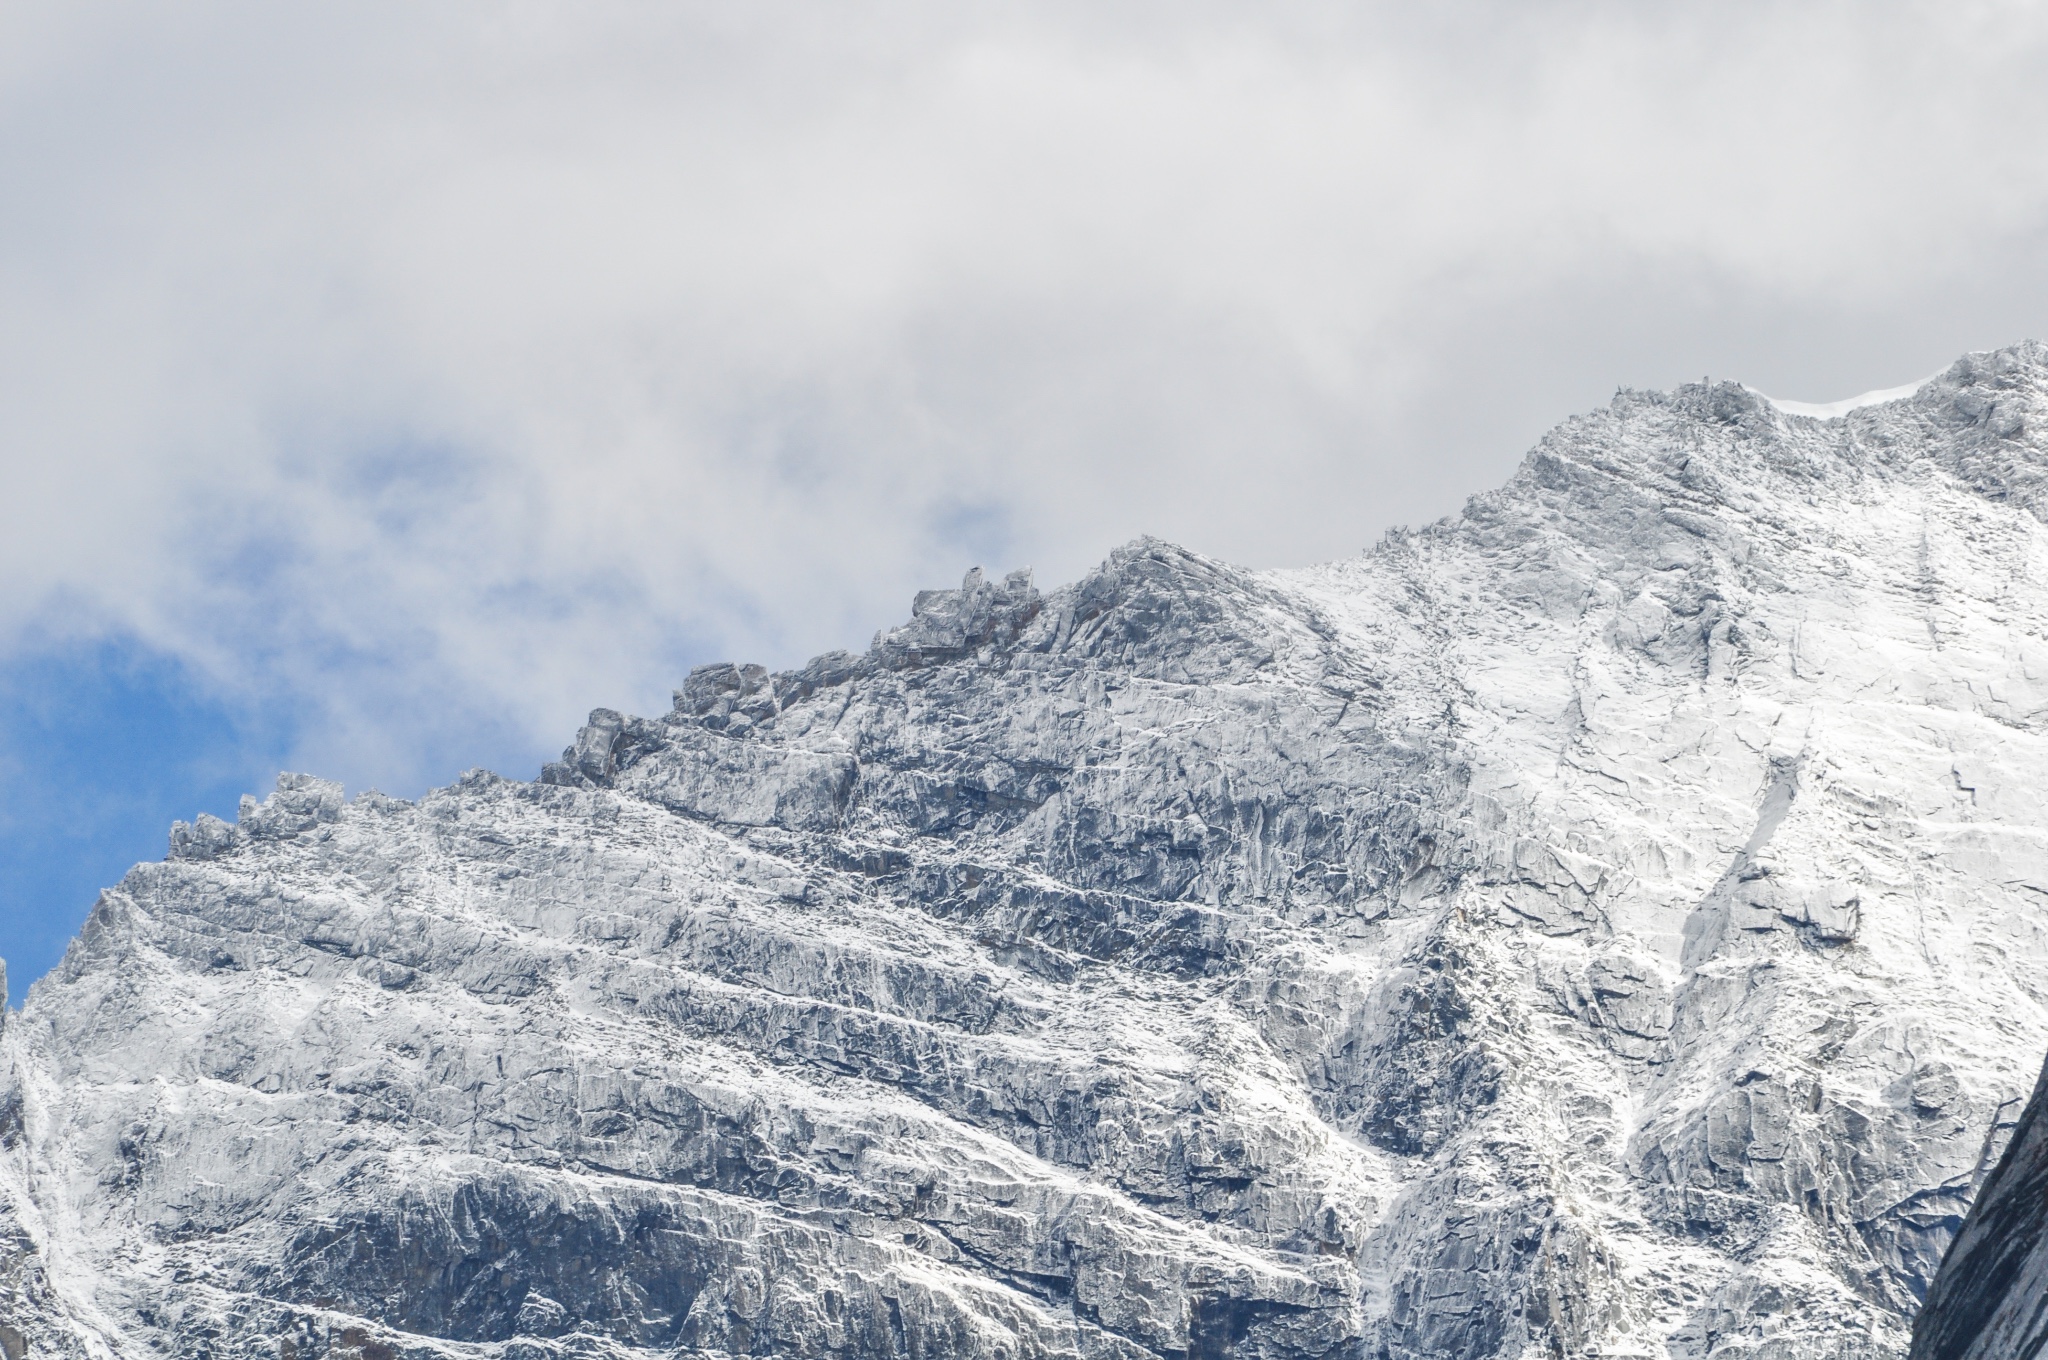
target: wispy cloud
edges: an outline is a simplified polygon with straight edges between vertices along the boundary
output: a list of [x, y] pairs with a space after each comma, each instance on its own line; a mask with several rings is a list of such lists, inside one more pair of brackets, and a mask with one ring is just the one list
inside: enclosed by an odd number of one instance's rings
[[1961, 351], [2044, 330], [2048, 15], [2025, 4], [936, 5], [23, 4], [0, 9], [0, 631], [135, 637], [225, 691], [295, 696], [304, 762], [360, 783], [438, 779], [465, 731], [558, 741], [592, 703], [655, 706], [684, 663], [719, 652], [783, 663], [864, 637], [973, 561], [1067, 577], [1141, 530], [1259, 565], [1355, 552], [1391, 522], [1439, 515], [1502, 474], [1544, 426], [1623, 383], [1663, 385], [1708, 371], [1815, 401], [1913, 378]]

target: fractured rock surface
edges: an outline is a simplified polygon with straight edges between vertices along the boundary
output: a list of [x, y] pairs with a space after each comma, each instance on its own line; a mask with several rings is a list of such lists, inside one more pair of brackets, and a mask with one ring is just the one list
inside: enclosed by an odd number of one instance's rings
[[2048, 1350], [2048, 1068], [2043, 1075], [1996, 1170], [1984, 1184], [1956, 1241], [1952, 1244], [1914, 1326], [1911, 1360], [2030, 1360]]
[[909, 623], [796, 671], [703, 667], [658, 719], [600, 711], [535, 784], [477, 772], [412, 804], [293, 775], [231, 825], [204, 816], [102, 897], [79, 940], [0, 1038], [0, 1353], [66, 1356], [827, 1356], [1371, 1358], [1900, 1356], [1943, 1253], [2013, 1133], [2048, 1031], [2048, 349], [1970, 355], [1910, 398], [1824, 421], [1786, 414], [1732, 383], [1631, 394], [1548, 435], [1507, 487], [1353, 560], [1304, 571], [1249, 573], [1149, 539], [1047, 595], [1023, 573], [920, 595]]

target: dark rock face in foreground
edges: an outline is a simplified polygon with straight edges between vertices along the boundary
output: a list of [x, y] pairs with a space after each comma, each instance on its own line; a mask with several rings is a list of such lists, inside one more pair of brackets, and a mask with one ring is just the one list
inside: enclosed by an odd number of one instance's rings
[[479, 773], [410, 803], [290, 775], [231, 825], [204, 816], [103, 896], [65, 961], [0, 1033], [0, 1354], [87, 1357], [1169, 1357], [1533, 1360], [1537, 1357], [1896, 1358], [1940, 1260], [2009, 1136], [2048, 1033], [2048, 489], [2048, 350], [1970, 356], [1912, 397], [1827, 420], [1788, 415], [1733, 384], [1629, 395], [1552, 433], [1505, 489], [1353, 561], [1301, 572], [1251, 574], [1148, 539], [1048, 595], [1022, 574], [921, 595], [909, 624], [795, 672], [705, 667], [654, 720], [601, 710], [536, 784]]
[[2048, 1350], [2048, 1068], [2044, 1073], [1995, 1172], [1987, 1179], [1965, 1225], [1949, 1251], [1913, 1329], [1912, 1360], [2031, 1360]]

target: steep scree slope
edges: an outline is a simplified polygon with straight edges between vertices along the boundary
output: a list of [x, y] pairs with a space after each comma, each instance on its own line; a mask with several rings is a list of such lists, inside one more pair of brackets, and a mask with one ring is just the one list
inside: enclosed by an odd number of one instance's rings
[[0, 1354], [383, 1360], [395, 1356], [1287, 1357], [1897, 1357], [1941, 1255], [2012, 1131], [2048, 1033], [2048, 528], [2048, 349], [1970, 355], [1910, 398], [1825, 421], [1785, 414], [1734, 384], [1628, 394], [1548, 435], [1504, 489], [1347, 563], [1253, 574], [1145, 539], [1078, 584], [1041, 595], [1023, 574], [920, 595], [910, 623], [794, 672], [701, 668], [658, 720], [600, 711], [536, 784], [476, 773], [413, 804], [290, 775], [232, 826], [204, 816], [102, 897], [79, 940], [0, 1038]]

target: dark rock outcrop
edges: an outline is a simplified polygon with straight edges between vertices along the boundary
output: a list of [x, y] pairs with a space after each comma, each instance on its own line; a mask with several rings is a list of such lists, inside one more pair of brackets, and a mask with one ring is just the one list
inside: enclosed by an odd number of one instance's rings
[[1961, 1230], [1950, 1247], [1914, 1327], [1911, 1360], [2032, 1360], [2048, 1349], [2048, 1067], [2043, 1073], [1995, 1170], [1986, 1181]]

